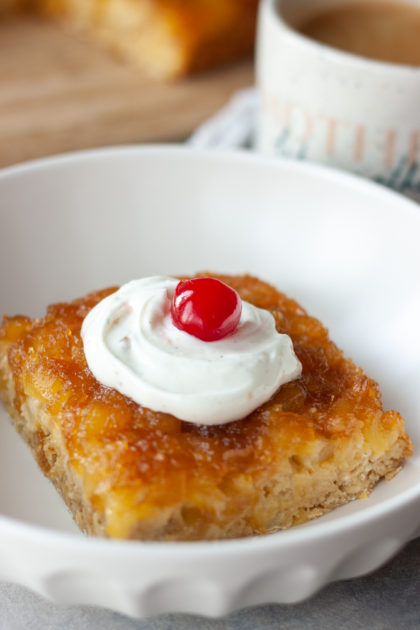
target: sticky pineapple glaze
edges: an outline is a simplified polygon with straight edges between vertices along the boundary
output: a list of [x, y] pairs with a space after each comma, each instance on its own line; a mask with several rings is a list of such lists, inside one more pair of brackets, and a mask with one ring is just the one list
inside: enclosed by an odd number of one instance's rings
[[[189, 424], [169, 415], [145, 409], [118, 392], [97, 382], [86, 364], [80, 333], [82, 321], [93, 305], [117, 289], [99, 291], [72, 302], [52, 305], [43, 319], [31, 320], [22, 316], [4, 318], [0, 331], [0, 347], [7, 347], [16, 395], [14, 405], [18, 412], [29, 397], [40, 402], [41, 407], [54, 418], [55, 428], [62, 437], [71, 465], [82, 480], [83, 492], [95, 510], [102, 514], [104, 533], [112, 537], [131, 538], [134, 528], [143, 523], [146, 538], [148, 523], [164, 522], [175, 505], [182, 505], [182, 520], [194, 527], [194, 536], [199, 538], [201, 529], [209, 537], [207, 522], [232, 519], [246, 511], [252, 533], [266, 532], [270, 516], [262, 510], [254, 491], [259, 479], [267, 479], [267, 470], [293, 475], [295, 492], [299, 493], [300, 472], [307, 474], [316, 466], [329, 466], [334, 457], [338, 463], [348, 457], [349, 449], [360, 448], [371, 458], [387, 450], [400, 434], [404, 434], [404, 458], [411, 454], [411, 444], [403, 429], [403, 418], [395, 411], [383, 412], [378, 385], [358, 368], [329, 340], [327, 331], [318, 320], [308, 315], [299, 304], [265, 283], [249, 276], [214, 276], [232, 286], [242, 298], [273, 313], [278, 332], [290, 334], [303, 369], [301, 378], [282, 386], [270, 400], [244, 419], [223, 425], [208, 427]], [[317, 515], [300, 510], [288, 525], [302, 522]], [[38, 460], [48, 475], [49, 465], [41, 455]], [[0, 390], [6, 384], [0, 380]]]

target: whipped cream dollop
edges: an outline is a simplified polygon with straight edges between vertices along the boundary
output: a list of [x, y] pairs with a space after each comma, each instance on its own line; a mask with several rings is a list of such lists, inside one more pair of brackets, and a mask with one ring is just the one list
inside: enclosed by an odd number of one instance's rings
[[171, 315], [171, 302], [178, 280], [170, 277], [150, 277], [129, 282], [97, 304], [84, 319], [81, 332], [88, 366], [98, 381], [104, 385], [114, 388], [143, 406], [153, 410], [171, 414], [182, 420], [205, 425], [221, 424], [243, 418], [269, 399], [281, 385], [301, 375], [301, 365], [294, 352], [291, 338], [276, 331], [274, 318], [269, 312], [243, 301], [241, 317], [236, 332], [218, 341], [203, 341], [175, 327]]

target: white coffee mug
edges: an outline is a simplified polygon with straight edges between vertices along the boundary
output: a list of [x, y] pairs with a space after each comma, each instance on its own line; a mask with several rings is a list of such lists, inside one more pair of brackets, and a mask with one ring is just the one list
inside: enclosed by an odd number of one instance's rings
[[[346, 3], [350, 0], [261, 0], [257, 40], [257, 83], [260, 94], [260, 107], [257, 134], [257, 149], [266, 154], [273, 154], [316, 161], [352, 171], [414, 196], [420, 195], [420, 68], [375, 61], [340, 51], [317, 42], [295, 31], [290, 25], [298, 22], [301, 15], [317, 8]], [[420, 7], [420, 0], [411, 1]]]

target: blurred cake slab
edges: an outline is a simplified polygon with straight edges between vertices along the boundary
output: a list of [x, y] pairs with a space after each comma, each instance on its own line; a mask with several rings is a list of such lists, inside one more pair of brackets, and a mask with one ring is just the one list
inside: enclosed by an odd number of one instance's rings
[[[0, 92], [0, 167], [26, 160], [62, 152], [116, 144], [185, 140], [195, 128], [221, 108], [236, 91], [253, 83], [253, 65], [251, 59], [245, 59], [180, 78], [175, 81], [156, 81], [134, 64], [110, 53], [87, 34], [60, 20], [51, 20], [25, 13], [0, 19], [0, 73], [2, 88]], [[6, 8], [5, 1], [0, 0], [0, 7]]]
[[253, 47], [258, 0], [105, 0], [15, 0], [1, 0], [0, 9], [4, 14], [15, 11], [30, 11], [62, 20], [86, 31], [118, 53], [144, 69], [148, 74], [160, 78], [173, 78], [219, 65], [250, 53]]

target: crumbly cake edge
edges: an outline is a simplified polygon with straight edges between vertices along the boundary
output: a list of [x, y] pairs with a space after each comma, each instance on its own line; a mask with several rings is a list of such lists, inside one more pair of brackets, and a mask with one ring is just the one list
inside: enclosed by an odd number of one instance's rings
[[5, 390], [0, 389], [0, 401], [2, 401], [14, 427], [24, 440], [32, 452], [39, 467], [43, 473], [52, 483], [63, 499], [76, 523], [83, 532], [99, 535], [104, 535], [103, 519], [93, 511], [91, 504], [84, 495], [81, 479], [71, 465], [59, 431], [55, 428], [53, 419], [41, 409], [41, 402], [29, 397], [22, 406], [22, 410], [20, 414], [15, 406], [15, 391], [12, 372], [8, 367], [7, 355], [0, 358], [0, 372], [5, 378], [7, 385]]
[[[337, 470], [332, 462], [333, 473], [328, 480], [328, 467], [323, 473], [322, 491], [317, 493], [310, 489], [306, 491], [306, 500], [298, 506], [292, 499], [286, 509], [279, 511], [279, 505], [284, 497], [293, 494], [293, 488], [287, 485], [288, 479], [282, 475], [271, 481], [270, 491], [259, 481], [255, 486], [255, 496], [261, 500], [261, 510], [265, 513], [277, 513], [278, 517], [268, 528], [266, 523], [252, 528], [245, 514], [240, 514], [228, 527], [210, 523], [205, 536], [200, 536], [183, 521], [183, 504], [164, 510], [154, 521], [138, 522], [129, 533], [129, 539], [160, 540], [188, 540], [233, 538], [274, 532], [318, 517], [357, 498], [366, 497], [381, 478], [390, 479], [398, 473], [404, 460], [410, 453], [409, 439], [403, 431], [395, 441], [391, 449], [380, 456], [372, 458], [364, 455], [363, 450], [355, 460], [352, 470], [344, 468]], [[42, 402], [28, 396], [19, 413], [14, 405], [15, 391], [12, 372], [5, 354], [0, 360], [0, 373], [7, 384], [6, 388], [0, 390], [0, 395], [16, 429], [27, 443], [43, 472], [52, 482], [60, 494], [81, 530], [92, 535], [107, 537], [105, 515], [94, 508], [84, 492], [82, 479], [71, 464], [61, 435], [53, 418], [42, 409]], [[313, 471], [310, 486], [317, 485], [321, 469]], [[312, 504], [307, 504], [308, 496], [312, 498]]]

